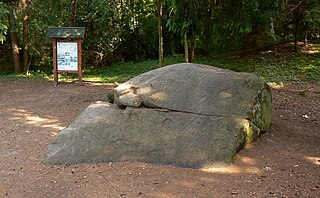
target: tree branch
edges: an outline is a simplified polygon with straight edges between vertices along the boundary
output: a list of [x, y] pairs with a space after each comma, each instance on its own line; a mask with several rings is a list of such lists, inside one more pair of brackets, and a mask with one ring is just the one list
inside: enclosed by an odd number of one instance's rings
[[291, 12], [298, 8], [299, 6], [304, 0], [301, 0], [295, 7], [291, 9]]

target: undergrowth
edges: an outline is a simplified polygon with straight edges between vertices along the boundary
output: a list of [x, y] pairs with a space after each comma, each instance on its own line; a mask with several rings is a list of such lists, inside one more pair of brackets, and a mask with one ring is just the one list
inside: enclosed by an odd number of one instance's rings
[[[314, 82], [320, 79], [320, 47], [318, 46], [311, 52], [306, 50], [298, 53], [279, 51], [274, 52], [272, 51], [261, 52], [255, 56], [249, 55], [242, 56], [238, 55], [213, 55], [209, 57], [197, 56], [194, 63], [210, 65], [221, 68], [228, 69], [239, 72], [253, 72], [255, 73], [267, 82], [272, 82], [284, 84], [291, 83], [295, 83]], [[84, 81], [107, 83], [122, 83], [137, 75], [160, 67], [157, 60], [147, 60], [140, 62], [127, 62], [116, 64], [99, 71], [85, 71], [84, 77]], [[21, 77], [26, 77], [52, 79], [52, 74], [48, 74], [39, 70], [30, 72], [28, 75], [18, 75]], [[183, 55], [167, 56], [164, 61], [164, 65], [168, 65], [183, 62]], [[63, 74], [59, 76], [59, 80], [64, 81], [75, 80], [78, 76], [76, 74]], [[0, 78], [9, 78], [16, 77], [16, 75], [0, 75]]]

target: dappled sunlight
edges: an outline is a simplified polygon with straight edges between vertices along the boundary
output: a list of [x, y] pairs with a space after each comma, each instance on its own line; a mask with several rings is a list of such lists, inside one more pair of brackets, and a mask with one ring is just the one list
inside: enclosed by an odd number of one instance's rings
[[37, 124], [41, 122], [45, 121], [46, 120], [37, 116], [34, 116], [30, 115], [32, 116], [28, 116], [24, 118], [28, 121], [26, 123], [35, 125], [36, 124]]
[[246, 134], [246, 144], [251, 143], [255, 140], [256, 140], [260, 132], [260, 130], [252, 124], [249, 120], [242, 118], [235, 118], [236, 122], [241, 126]]
[[13, 116], [15, 116], [10, 119], [12, 120], [20, 120], [23, 115], [27, 113], [27, 112], [26, 110], [11, 108], [8, 110], [11, 111]]
[[244, 166], [230, 165], [232, 166], [223, 167], [217, 168], [219, 167], [208, 167], [210, 166], [200, 169], [203, 171], [211, 173], [215, 173], [230, 174], [248, 174], [246, 173], [255, 174], [261, 174], [261, 170], [259, 168], [252, 166]]
[[225, 99], [228, 98], [232, 97], [232, 94], [228, 92], [224, 91], [223, 91], [219, 93], [219, 96]]
[[256, 164], [256, 161], [254, 159], [247, 157], [240, 157], [239, 160], [241, 162], [248, 165], [252, 165]]
[[309, 64], [304, 66], [303, 66], [302, 70], [305, 72], [311, 72], [317, 69], [318, 66], [314, 65], [316, 64]]
[[131, 84], [127, 83], [122, 83], [124, 84], [119, 84], [121, 85], [117, 86], [117, 92], [121, 93], [119, 94], [124, 94], [129, 92], [131, 90], [132, 86]]
[[150, 93], [152, 90], [152, 88], [150, 87], [142, 87], [138, 89], [137, 92], [138, 94], [142, 95]]
[[273, 89], [281, 89], [285, 87], [284, 83], [269, 82], [267, 84]]
[[305, 47], [304, 47], [302, 51], [304, 52], [302, 53], [309, 54], [315, 54], [320, 52], [320, 50], [319, 46], [318, 46], [315, 44], [309, 44]]
[[268, 50], [261, 53], [262, 54], [269, 54], [275, 52], [272, 50]]
[[316, 165], [319, 165], [320, 167], [320, 157], [310, 157], [306, 156], [305, 159], [310, 162]]
[[248, 174], [246, 173], [253, 174], [261, 174], [262, 170], [255, 166], [256, 162], [256, 160], [248, 157], [241, 157], [241, 156], [236, 160], [239, 161], [237, 164], [226, 166], [220, 165], [222, 166], [216, 165], [209, 166], [211, 165], [209, 165], [202, 168], [200, 170], [211, 173], [231, 174]]
[[111, 106], [115, 106], [110, 103], [107, 103], [102, 101], [98, 101], [92, 104], [89, 104], [91, 105], [86, 108], [90, 109], [94, 109], [103, 107], [108, 108], [113, 107]]
[[154, 100], [160, 101], [164, 101], [168, 100], [168, 96], [169, 97], [167, 93], [165, 92], [158, 92], [152, 93], [153, 91], [152, 87], [139, 87], [139, 89], [137, 89], [137, 94], [140, 95], [149, 95], [150, 98]]
[[[46, 128], [51, 128], [59, 131], [65, 128], [66, 127], [61, 126], [58, 119], [54, 118], [47, 118], [41, 117], [38, 115], [32, 112], [22, 109], [11, 108], [8, 110], [11, 115], [10, 120], [17, 121], [21, 122], [21, 124], [28, 125], [35, 127]], [[56, 136], [58, 132], [52, 132], [52, 136]]]
[[154, 100], [162, 101], [166, 101], [168, 98], [168, 94], [164, 92], [158, 92], [156, 93], [151, 95], [150, 98]]

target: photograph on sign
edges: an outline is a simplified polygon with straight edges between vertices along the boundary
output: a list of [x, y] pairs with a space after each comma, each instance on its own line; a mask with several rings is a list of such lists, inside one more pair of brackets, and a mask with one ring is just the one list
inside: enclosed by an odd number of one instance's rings
[[73, 42], [57, 42], [57, 62], [58, 70], [73, 71], [77, 71], [78, 69], [78, 56], [77, 43]]

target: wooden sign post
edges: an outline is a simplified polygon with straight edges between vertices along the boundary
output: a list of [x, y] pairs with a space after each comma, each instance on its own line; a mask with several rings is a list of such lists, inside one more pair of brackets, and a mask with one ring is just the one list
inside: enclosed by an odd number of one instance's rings
[[53, 52], [53, 65], [54, 81], [54, 85], [57, 86], [58, 84], [58, 73], [64, 72], [73, 73], [78, 73], [78, 81], [82, 83], [82, 39], [84, 38], [85, 28], [83, 27], [65, 27], [63, 28], [49, 28], [48, 33], [48, 38], [52, 38]]

